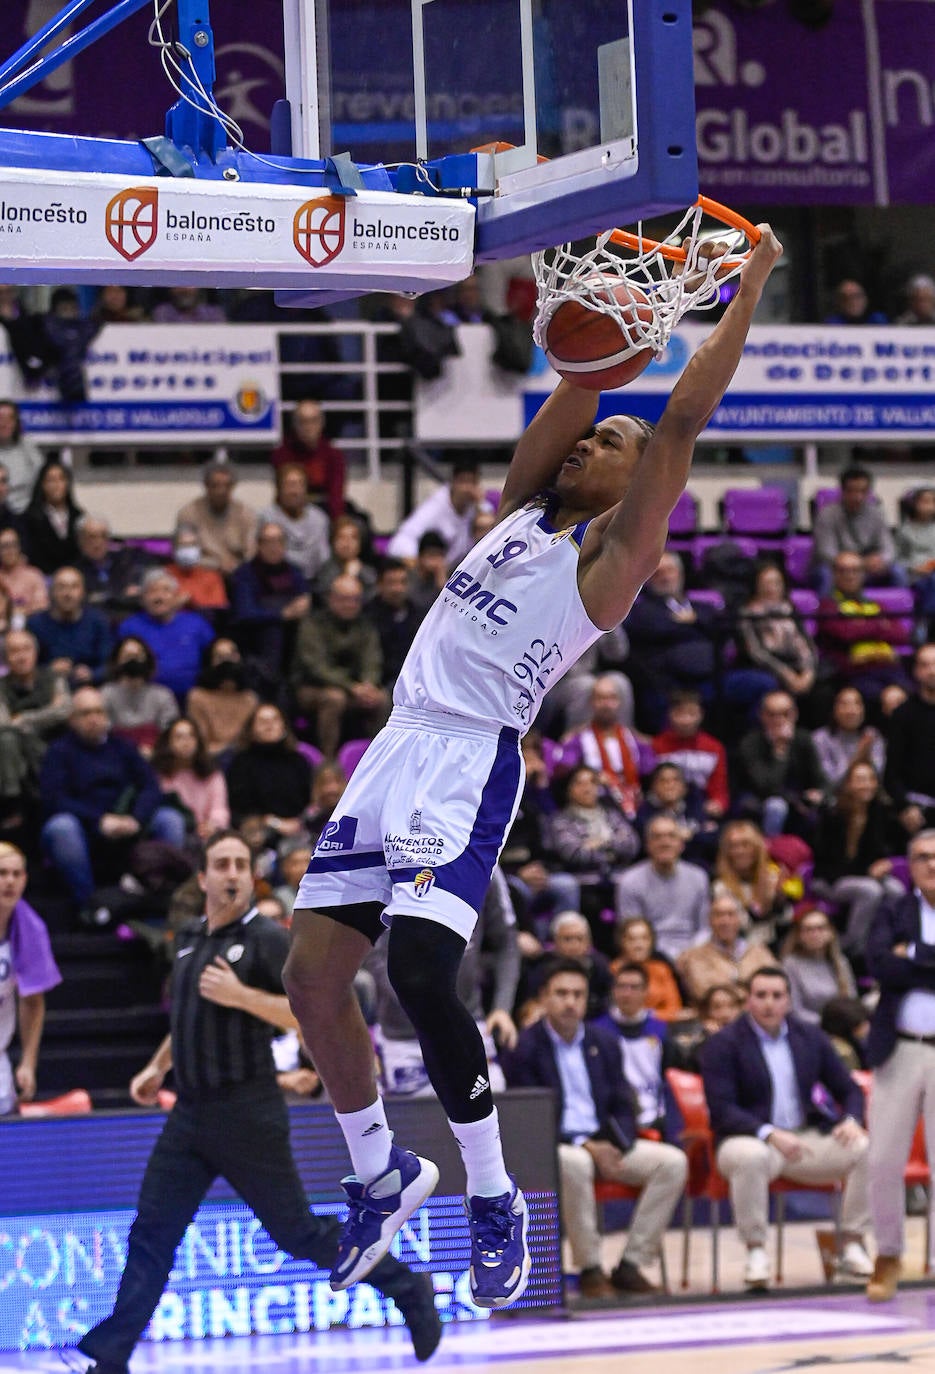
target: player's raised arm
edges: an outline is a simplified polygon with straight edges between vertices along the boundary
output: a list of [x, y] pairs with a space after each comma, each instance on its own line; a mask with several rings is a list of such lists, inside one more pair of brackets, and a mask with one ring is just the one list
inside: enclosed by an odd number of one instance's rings
[[563, 379], [534, 417], [517, 443], [503, 490], [499, 511], [501, 517], [517, 509], [534, 494], [550, 486], [563, 462], [594, 423], [599, 399], [599, 393], [577, 388]]

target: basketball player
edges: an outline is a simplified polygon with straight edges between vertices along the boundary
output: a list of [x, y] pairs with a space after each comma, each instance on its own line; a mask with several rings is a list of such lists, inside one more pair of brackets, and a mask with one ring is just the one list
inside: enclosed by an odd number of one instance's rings
[[337, 1291], [361, 1279], [386, 1251], [399, 1227], [433, 1190], [439, 1175], [434, 1164], [394, 1144], [375, 1085], [371, 1044], [352, 989], [354, 974], [383, 925], [390, 925], [387, 973], [418, 1035], [428, 1075], [449, 1120], [465, 1164], [471, 1249], [470, 1285], [475, 1304], [494, 1309], [518, 1300], [528, 1281], [527, 1210], [522, 1193], [505, 1169], [481, 1036], [455, 991], [458, 966], [524, 787], [519, 738], [531, 725], [544, 695], [598, 637], [621, 621], [663, 552], [669, 515], [687, 482], [695, 440], [710, 419], [735, 371], [763, 285], [783, 249], [765, 224], [732, 303], [679, 379], [656, 430], [640, 419], [621, 414], [594, 426], [598, 395], [561, 382], [518, 443], [504, 488], [497, 526], [466, 555], [427, 614], [398, 679], [391, 719], [370, 747], [324, 831], [298, 891], [284, 985], [347, 1142], [354, 1173], [343, 1182], [350, 1207], [331, 1284]]

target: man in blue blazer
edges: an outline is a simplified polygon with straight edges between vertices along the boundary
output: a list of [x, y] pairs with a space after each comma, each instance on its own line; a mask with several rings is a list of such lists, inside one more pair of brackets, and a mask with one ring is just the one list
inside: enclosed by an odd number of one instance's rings
[[880, 986], [880, 998], [872, 1020], [867, 1045], [867, 1061], [874, 1071], [869, 1117], [869, 1175], [878, 1257], [866, 1294], [871, 1301], [887, 1301], [894, 1296], [898, 1283], [904, 1236], [904, 1173], [919, 1115], [923, 1115], [930, 1160], [935, 1139], [935, 830], [925, 828], [912, 837], [908, 850], [913, 891], [901, 898], [885, 900], [878, 909], [866, 946], [867, 967]]
[[790, 1016], [789, 978], [782, 968], [763, 968], [752, 975], [746, 1013], [707, 1042], [701, 1052], [702, 1075], [717, 1147], [717, 1166], [728, 1181], [736, 1225], [748, 1251], [744, 1279], [749, 1288], [766, 1288], [771, 1274], [766, 1244], [769, 1182], [782, 1177], [804, 1184], [844, 1183], [842, 1218], [844, 1245], [840, 1266], [849, 1274], [867, 1278], [874, 1268], [862, 1243], [870, 1222], [867, 1192], [867, 1136], [862, 1128], [863, 1096], [823, 1031]]
[[[638, 1138], [635, 1096], [624, 1075], [618, 1036], [584, 1022], [589, 987], [586, 969], [575, 960], [555, 961], [539, 994], [544, 1016], [522, 1033], [514, 1051], [501, 1060], [509, 1086], [553, 1088], [558, 1101], [558, 1145], [563, 1226], [580, 1272], [579, 1290], [584, 1297], [608, 1297], [618, 1292], [649, 1294], [656, 1290], [641, 1269], [657, 1259], [665, 1230], [684, 1188], [687, 1172], [684, 1152], [667, 1144]], [[622, 1258], [608, 1280], [601, 1266], [601, 1241], [594, 1190], [595, 1177], [620, 1182], [641, 1189]]]

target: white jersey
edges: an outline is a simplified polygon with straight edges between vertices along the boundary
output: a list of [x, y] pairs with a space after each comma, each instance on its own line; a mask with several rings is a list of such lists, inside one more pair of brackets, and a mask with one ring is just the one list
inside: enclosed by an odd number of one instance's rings
[[558, 531], [549, 521], [545, 498], [538, 498], [503, 521], [466, 554], [431, 607], [416, 636], [395, 687], [394, 705], [410, 709], [452, 713], [525, 732], [531, 726], [543, 697], [604, 631], [592, 623], [583, 605], [577, 583], [579, 549], [588, 521]]

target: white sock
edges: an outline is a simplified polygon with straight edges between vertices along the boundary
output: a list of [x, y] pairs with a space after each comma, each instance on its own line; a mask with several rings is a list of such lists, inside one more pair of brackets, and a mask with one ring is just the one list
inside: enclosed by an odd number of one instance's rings
[[382, 1099], [378, 1096], [372, 1106], [355, 1112], [347, 1113], [334, 1112], [343, 1133], [351, 1157], [353, 1172], [364, 1184], [368, 1184], [385, 1171], [388, 1165], [393, 1136], [389, 1128]]
[[467, 1176], [467, 1195], [493, 1197], [512, 1192], [513, 1184], [506, 1170], [501, 1146], [498, 1113], [495, 1108], [489, 1116], [479, 1121], [465, 1123], [448, 1121], [461, 1153]]

